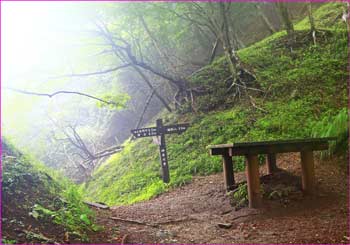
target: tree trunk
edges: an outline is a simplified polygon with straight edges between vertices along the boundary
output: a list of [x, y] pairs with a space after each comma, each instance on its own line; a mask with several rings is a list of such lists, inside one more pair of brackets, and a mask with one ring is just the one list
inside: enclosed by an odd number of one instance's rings
[[276, 4], [278, 8], [279, 12], [280, 15], [285, 28], [289, 37], [293, 37], [294, 31], [294, 27], [289, 15], [289, 13], [286, 4], [283, 2], [277, 2]]
[[228, 63], [230, 72], [231, 72], [233, 81], [236, 81], [238, 78], [238, 67], [239, 63], [238, 61], [238, 57], [235, 56], [233, 47], [232, 47], [229, 36], [229, 29], [228, 25], [227, 14], [225, 8], [225, 3], [220, 2], [220, 8], [221, 14], [223, 18], [223, 23], [219, 36], [223, 45], [223, 47], [226, 59]]
[[316, 29], [313, 15], [312, 8], [312, 2], [309, 2], [308, 5], [308, 16], [310, 24], [310, 30], [312, 34], [315, 30], [316, 32]]
[[238, 34], [236, 33], [238, 32], [233, 32], [233, 37], [236, 43], [236, 49], [241, 49], [246, 47], [246, 46], [241, 39], [240, 39]]
[[316, 45], [316, 29], [313, 15], [312, 10], [312, 2], [309, 2], [308, 5], [308, 16], [310, 24], [310, 30], [311, 36], [313, 40], [314, 45]]
[[216, 38], [216, 40], [213, 46], [213, 49], [212, 49], [210, 58], [209, 63], [210, 64], [212, 63], [216, 55], [217, 50], [219, 42], [219, 38]]
[[259, 4], [255, 4], [255, 6], [259, 15], [262, 19], [264, 23], [268, 29], [271, 34], [275, 33], [276, 31], [276, 30], [265, 14], [261, 8]]
[[156, 96], [161, 102], [169, 112], [173, 112], [172, 111], [170, 107], [163, 97], [157, 92], [147, 77], [141, 70], [138, 66], [134, 65], [132, 67], [136, 70], [146, 83], [153, 92], [154, 90], [154, 93]]

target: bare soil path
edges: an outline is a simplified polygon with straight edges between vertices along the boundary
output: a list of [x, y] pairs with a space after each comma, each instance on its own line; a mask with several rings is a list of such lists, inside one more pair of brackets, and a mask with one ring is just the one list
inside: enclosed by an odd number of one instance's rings
[[[122, 206], [114, 207], [109, 210], [97, 210], [97, 222], [106, 228], [103, 232], [92, 234], [91, 239], [93, 243], [350, 243], [348, 219], [349, 214], [348, 201], [348, 172], [344, 166], [346, 159], [334, 158], [324, 162], [316, 161], [316, 168], [317, 190], [315, 196], [303, 196], [300, 190], [301, 181], [300, 176], [301, 171], [299, 154], [280, 154], [277, 159], [277, 164], [280, 169], [285, 170], [275, 174], [262, 177], [261, 182], [267, 187], [282, 185], [289, 185], [291, 192], [286, 196], [272, 200], [264, 197], [264, 205], [262, 209], [236, 208], [230, 204], [232, 197], [226, 194], [223, 188], [223, 179], [222, 174], [207, 176], [195, 177], [191, 183], [182, 187], [174, 189], [154, 199], [128, 206]], [[241, 182], [245, 180], [245, 173], [236, 173], [236, 182]], [[266, 175], [265, 166], [261, 166], [260, 175]], [[338, 166], [341, 161], [344, 167]]]

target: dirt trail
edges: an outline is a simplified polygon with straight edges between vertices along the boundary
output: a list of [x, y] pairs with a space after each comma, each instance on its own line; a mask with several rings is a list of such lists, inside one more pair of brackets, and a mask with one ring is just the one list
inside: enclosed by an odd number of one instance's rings
[[[258, 210], [245, 207], [240, 209], [231, 206], [229, 197], [223, 189], [223, 179], [222, 174], [200, 177], [196, 177], [190, 184], [167, 192], [152, 200], [128, 206], [113, 207], [109, 210], [97, 210], [97, 222], [106, 227], [103, 232], [92, 235], [92, 242], [101, 243], [349, 243], [348, 220], [348, 173], [338, 167], [338, 162], [347, 160], [334, 159], [327, 162], [316, 162], [317, 194], [311, 197], [302, 196], [301, 192], [297, 191], [283, 199], [274, 200], [264, 199], [264, 207]], [[300, 185], [300, 167], [298, 154], [286, 154], [278, 156], [277, 162], [278, 167], [291, 173], [290, 175], [276, 174], [276, 176], [264, 176], [261, 183], [277, 185], [284, 181], [297, 189]], [[237, 182], [245, 181], [244, 173], [237, 173], [235, 177]], [[221, 223], [230, 224], [229, 228], [222, 228], [217, 225]], [[260, 170], [261, 175], [266, 174], [263, 165]], [[118, 218], [114, 221], [111, 217]]]

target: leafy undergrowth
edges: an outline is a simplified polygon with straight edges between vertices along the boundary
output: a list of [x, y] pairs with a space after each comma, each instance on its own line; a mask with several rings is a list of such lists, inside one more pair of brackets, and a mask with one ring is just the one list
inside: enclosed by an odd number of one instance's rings
[[[265, 94], [251, 93], [253, 101], [243, 98], [238, 102], [227, 89], [230, 85], [225, 83], [229, 74], [224, 58], [217, 59], [213, 64], [198, 71], [190, 78], [192, 87], [204, 87], [210, 93], [196, 98], [195, 104], [198, 114], [190, 114], [186, 108], [177, 115], [164, 113], [158, 116], [165, 120], [165, 124], [184, 122], [191, 122], [191, 127], [181, 135], [167, 135], [167, 146], [171, 180], [169, 184], [162, 184], [157, 145], [152, 144], [152, 139], [146, 138], [126, 143], [123, 151], [110, 157], [94, 174], [91, 180], [84, 184], [87, 198], [96, 201], [101, 201], [111, 205], [128, 204], [152, 198], [172, 187], [179, 186], [191, 181], [193, 175], [206, 175], [222, 171], [221, 161], [220, 157], [209, 157], [206, 145], [245, 141], [299, 138], [323, 136], [337, 136], [340, 142], [346, 142], [348, 135], [347, 92], [346, 88], [347, 70], [347, 39], [346, 24], [341, 22], [337, 15], [342, 12], [342, 3], [328, 3], [315, 11], [315, 18], [319, 28], [315, 46], [309, 30], [308, 22], [304, 20], [296, 25], [295, 44], [289, 47], [285, 31], [279, 32], [253, 45], [238, 52], [244, 66], [255, 74], [259, 84], [251, 84], [265, 90]], [[235, 163], [236, 172], [244, 169], [243, 158], [236, 158]], [[346, 148], [346, 144], [340, 144], [342, 148]]]
[[87, 232], [98, 229], [92, 222], [93, 218], [93, 213], [82, 201], [81, 195], [76, 186], [49, 170], [39, 163], [14, 149], [5, 139], [2, 143], [2, 174], [2, 235], [3, 243], [79, 243], [88, 241]]

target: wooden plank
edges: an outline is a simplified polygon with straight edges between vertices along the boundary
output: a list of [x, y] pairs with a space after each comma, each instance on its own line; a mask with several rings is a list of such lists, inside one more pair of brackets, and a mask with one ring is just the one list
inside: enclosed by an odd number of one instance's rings
[[223, 171], [225, 183], [225, 187], [227, 191], [230, 191], [234, 189], [235, 185], [234, 173], [233, 168], [233, 164], [232, 157], [227, 154], [225, 154], [222, 156], [223, 162]]
[[267, 172], [268, 174], [272, 174], [272, 173], [276, 172], [277, 168], [276, 163], [276, 154], [267, 154], [267, 159], [266, 157], [267, 165]]
[[212, 145], [207, 146], [207, 148], [212, 149], [213, 149], [228, 148], [233, 147], [234, 144], [233, 143], [227, 144]]
[[[243, 142], [233, 143], [234, 147], [239, 146], [252, 146], [271, 145], [287, 144], [291, 144], [298, 143], [296, 144], [310, 143], [316, 143], [314, 144], [331, 141], [337, 139], [334, 137], [325, 137], [323, 138], [312, 138], [302, 139], [282, 140], [263, 141], [255, 142]], [[228, 145], [230, 144], [225, 144]]]
[[298, 144], [296, 143], [286, 143], [278, 145], [269, 145], [253, 146], [255, 147], [249, 146], [242, 146], [236, 147], [235, 145], [232, 149], [232, 155], [234, 156], [247, 155], [245, 154], [252, 155], [261, 154], [278, 153], [295, 152], [308, 151], [327, 150], [328, 148], [328, 142], [317, 143], [311, 142], [309, 143]]
[[243, 142], [233, 143], [214, 145], [209, 145], [208, 148], [226, 148], [234, 146], [250, 146], [269, 145], [279, 144], [292, 143], [301, 143], [320, 142], [326, 142], [334, 140], [336, 140], [336, 138], [334, 137], [325, 137], [321, 138], [312, 138], [302, 139], [282, 140], [263, 141], [253, 142]]
[[[162, 174], [163, 182], [165, 183], [169, 183], [170, 181], [169, 167], [168, 164], [166, 146], [165, 139], [165, 135], [166, 134], [162, 133], [160, 135], [160, 144], [159, 148], [161, 165], [162, 169]], [[163, 132], [163, 126], [162, 119], [157, 119], [156, 122], [157, 129], [161, 132]]]
[[249, 207], [252, 208], [257, 208], [261, 207], [262, 203], [262, 199], [260, 191], [259, 166], [258, 168], [258, 156], [256, 155], [246, 155], [247, 164], [246, 168], [246, 172], [248, 191]]
[[281, 153], [286, 152], [292, 152], [309, 151], [324, 150], [328, 149], [328, 140], [334, 140], [335, 138], [328, 137], [330, 138], [321, 138], [305, 139], [278, 141], [251, 142], [237, 143], [231, 144], [213, 145], [209, 145], [208, 147], [210, 155], [221, 155], [226, 154], [227, 150], [232, 149], [232, 155], [236, 156], [249, 154], [253, 155], [258, 154]]
[[171, 134], [175, 133], [179, 134], [186, 131], [189, 126], [189, 124], [187, 123], [183, 124], [170, 125], [164, 126], [163, 131], [163, 133], [167, 134]]
[[233, 145], [234, 144], [225, 144], [221, 145], [210, 145], [207, 147], [209, 150], [209, 154], [212, 155], [223, 155], [227, 153], [229, 149], [232, 149]]
[[159, 147], [159, 151], [160, 159], [162, 170], [162, 178], [164, 183], [169, 183], [170, 181], [169, 167], [168, 163], [166, 147], [165, 145], [162, 145], [163, 142], [164, 144], [165, 139], [164, 135], [161, 135], [161, 140], [161, 145]]
[[315, 176], [314, 163], [313, 152], [311, 151], [303, 151], [300, 153], [301, 157], [302, 177], [302, 188], [304, 193], [307, 194], [312, 194], [314, 190], [315, 184]]
[[160, 135], [157, 128], [155, 127], [151, 127], [149, 128], [133, 129], [131, 130], [131, 134], [132, 133], [134, 137], [138, 138], [145, 137], [156, 136]]

